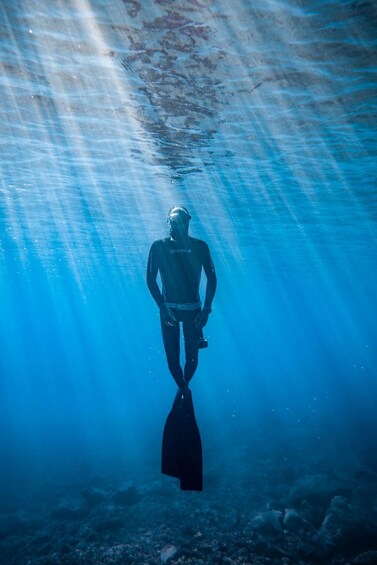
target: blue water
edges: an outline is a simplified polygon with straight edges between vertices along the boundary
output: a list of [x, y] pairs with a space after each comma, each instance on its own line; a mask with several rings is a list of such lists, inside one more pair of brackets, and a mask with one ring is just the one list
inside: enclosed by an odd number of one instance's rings
[[[206, 331], [210, 347], [202, 353], [192, 389], [204, 450], [204, 485], [210, 473], [230, 485], [233, 477], [220, 472], [246, 445], [271, 445], [268, 455], [289, 458], [296, 445], [306, 446], [310, 455], [332, 456], [341, 467], [349, 458], [365, 461], [376, 446], [377, 341], [376, 122], [376, 8], [373, 2], [272, 0], [261, 3], [185, 1], [25, 0], [3, 0], [0, 7], [1, 97], [0, 274], [0, 451], [3, 504], [28, 484], [33, 488], [48, 478], [118, 474], [132, 482], [148, 477], [176, 489], [171, 479], [159, 477], [161, 434], [176, 388], [167, 368], [160, 334], [158, 312], [144, 281], [150, 243], [167, 235], [166, 213], [176, 202], [188, 207], [192, 216], [190, 234], [208, 241], [217, 270], [218, 289]], [[242, 464], [243, 472], [253, 468], [253, 452]]]

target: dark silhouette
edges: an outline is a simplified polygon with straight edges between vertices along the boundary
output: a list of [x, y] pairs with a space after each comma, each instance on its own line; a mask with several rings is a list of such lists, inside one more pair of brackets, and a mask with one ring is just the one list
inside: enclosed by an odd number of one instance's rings
[[[188, 236], [189, 221], [191, 217], [186, 208], [178, 205], [170, 210], [167, 220], [170, 226], [170, 234], [168, 238], [156, 241], [152, 244], [148, 259], [147, 278], [148, 287], [160, 310], [161, 330], [169, 369], [179, 388], [171, 411], [165, 424], [162, 455], [162, 473], [181, 478], [181, 488], [188, 490], [202, 490], [202, 458], [200, 437], [195, 418], [191, 393], [188, 386], [197, 368], [199, 349], [208, 346], [202, 331], [207, 322], [216, 288], [216, 274], [208, 246], [204, 241]], [[207, 278], [204, 306], [201, 307], [199, 288], [202, 268]], [[185, 350], [185, 365], [183, 370], [180, 361], [180, 323], [182, 321]], [[163, 288], [161, 292], [156, 279], [159, 271]]]
[[202, 491], [202, 447], [200, 433], [196, 422], [191, 392], [188, 387], [183, 395], [179, 390], [177, 393], [171, 410], [166, 421], [163, 434], [161, 468], [161, 473], [180, 479], [180, 489]]

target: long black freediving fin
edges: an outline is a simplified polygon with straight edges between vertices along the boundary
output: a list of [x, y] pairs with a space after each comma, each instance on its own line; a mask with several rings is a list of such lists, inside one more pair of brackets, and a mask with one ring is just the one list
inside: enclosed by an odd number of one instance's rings
[[161, 473], [180, 479], [180, 488], [184, 490], [203, 491], [202, 466], [202, 446], [201, 439], [195, 416], [191, 391], [188, 389], [183, 393], [180, 389], [176, 396], [171, 410], [166, 421], [163, 433], [162, 448]]

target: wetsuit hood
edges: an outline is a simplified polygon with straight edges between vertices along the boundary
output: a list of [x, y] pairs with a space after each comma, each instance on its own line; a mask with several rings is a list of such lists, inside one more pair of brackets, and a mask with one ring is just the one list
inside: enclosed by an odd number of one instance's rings
[[189, 220], [190, 222], [191, 217], [187, 209], [181, 206], [175, 206], [170, 210], [168, 214], [167, 221], [170, 226], [170, 237], [174, 240], [186, 240], [188, 237]]

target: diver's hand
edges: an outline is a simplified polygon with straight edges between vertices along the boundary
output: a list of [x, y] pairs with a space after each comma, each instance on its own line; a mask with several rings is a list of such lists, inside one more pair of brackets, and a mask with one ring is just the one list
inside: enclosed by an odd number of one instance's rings
[[160, 308], [161, 318], [162, 322], [169, 326], [173, 326], [177, 325], [178, 321], [174, 315], [174, 314], [170, 308], [164, 303], [160, 306]]
[[195, 327], [199, 330], [203, 328], [207, 323], [209, 315], [209, 311], [205, 310], [200, 311], [195, 318], [194, 323]]

